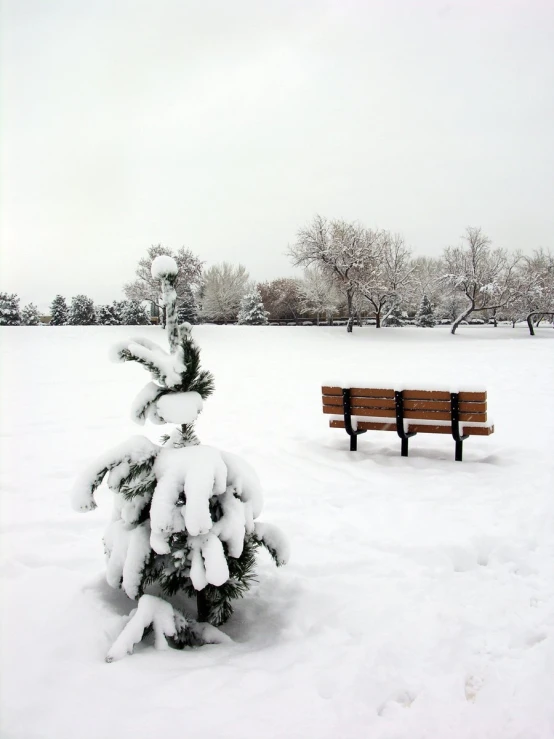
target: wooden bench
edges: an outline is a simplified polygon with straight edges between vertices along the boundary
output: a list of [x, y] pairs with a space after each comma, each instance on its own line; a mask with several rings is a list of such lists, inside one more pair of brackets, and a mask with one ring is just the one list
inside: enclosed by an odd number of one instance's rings
[[401, 440], [401, 455], [408, 457], [408, 439], [418, 433], [451, 434], [455, 441], [455, 461], [462, 461], [463, 441], [471, 435], [488, 436], [494, 432], [494, 424], [487, 422], [487, 391], [464, 391], [456, 392], [421, 390], [401, 390], [374, 388], [349, 388], [322, 386], [323, 413], [337, 416], [329, 420], [331, 428], [344, 428], [350, 437], [350, 451], [357, 451], [357, 436], [370, 430], [396, 431]]

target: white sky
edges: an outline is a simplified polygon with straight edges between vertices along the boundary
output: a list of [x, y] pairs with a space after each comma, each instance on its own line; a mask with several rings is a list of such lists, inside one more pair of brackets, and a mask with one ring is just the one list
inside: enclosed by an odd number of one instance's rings
[[0, 287], [46, 307], [55, 294], [85, 293], [102, 303], [121, 296], [121, 284], [133, 277], [135, 264], [150, 244], [186, 245], [209, 263], [224, 259], [245, 264], [254, 279], [267, 279], [293, 273], [284, 252], [298, 229], [318, 213], [402, 232], [417, 254], [438, 254], [448, 243], [457, 243], [466, 225], [481, 225], [498, 246], [510, 248], [554, 247], [554, 3], [550, 0], [457, 0], [334, 0], [2, 0], [0, 15], [1, 128], [0, 159]]

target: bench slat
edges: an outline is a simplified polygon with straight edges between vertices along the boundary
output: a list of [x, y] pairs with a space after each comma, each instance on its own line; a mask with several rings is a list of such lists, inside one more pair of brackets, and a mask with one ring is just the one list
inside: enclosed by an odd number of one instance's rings
[[[403, 416], [407, 419], [435, 420], [450, 421], [452, 416], [449, 411], [404, 410]], [[367, 416], [372, 417], [396, 418], [396, 409], [374, 408], [361, 407], [353, 405], [351, 407], [351, 415], [361, 417]], [[460, 421], [486, 422], [487, 418], [486, 413], [470, 413], [460, 412], [459, 417]], [[323, 405], [323, 414], [337, 415], [338, 406], [333, 406]]]
[[[413, 431], [419, 433], [431, 433], [452, 434], [452, 429], [450, 425], [443, 426], [439, 425], [416, 424], [409, 424], [409, 432]], [[360, 430], [373, 430], [396, 431], [396, 423], [386, 423], [359, 421], [356, 426]], [[479, 427], [463, 426], [463, 433], [469, 435], [489, 436], [494, 432], [494, 426], [486, 427]], [[344, 420], [330, 420], [330, 427], [345, 429]]]
[[[412, 400], [404, 400], [403, 405], [405, 410], [414, 410], [451, 411], [451, 405], [450, 400], [446, 401]], [[459, 403], [459, 410], [463, 412], [487, 413], [487, 406], [486, 402], [479, 402], [463, 401]]]
[[[351, 396], [367, 397], [374, 398], [394, 398], [394, 390], [390, 389], [366, 388], [351, 388]], [[338, 395], [342, 397], [342, 388], [338, 387], [322, 386], [322, 394], [325, 396], [329, 395], [334, 397]]]
[[[440, 391], [403, 390], [403, 396], [404, 400], [450, 400], [450, 392]], [[480, 392], [468, 391], [461, 391], [458, 393], [459, 401], [474, 401], [483, 402], [487, 400], [487, 392], [485, 391]]]
[[[404, 400], [404, 410], [420, 410], [443, 411], [450, 412], [451, 407], [450, 400], [446, 401], [428, 400]], [[351, 397], [351, 404], [353, 407], [366, 408], [376, 408], [395, 409], [395, 403], [394, 399]], [[459, 410], [463, 412], [486, 413], [487, 409], [487, 402], [476, 402], [464, 401], [459, 403]], [[342, 408], [343, 404], [343, 400], [342, 396], [323, 396], [322, 400], [324, 406], [333, 406]]]
[[[394, 399], [382, 398], [351, 397], [351, 405], [355, 405], [359, 407], [376, 408], [395, 408], [395, 403]], [[323, 406], [333, 406], [343, 408], [343, 396], [322, 396]]]
[[[440, 426], [421, 424], [414, 423], [416, 424], [409, 424], [408, 432], [427, 433], [440, 433], [451, 434], [452, 432], [451, 426]], [[463, 434], [485, 436], [491, 435], [494, 431], [494, 426], [486, 427], [481, 427], [463, 426]]]
[[[437, 400], [450, 401], [450, 392], [443, 391], [403, 390], [403, 400]], [[386, 398], [390, 398], [394, 399], [394, 389], [364, 388], [351, 388], [351, 397]], [[476, 392], [472, 391], [459, 391], [459, 401], [483, 402], [487, 400], [487, 391]], [[322, 386], [322, 394], [325, 396], [342, 396], [342, 387]]]
[[[396, 423], [389, 423], [369, 422], [363, 421], [365, 422], [358, 422], [357, 427], [364, 430], [375, 430], [396, 431]], [[340, 428], [345, 429], [344, 420], [330, 420], [330, 427], [335, 428]]]

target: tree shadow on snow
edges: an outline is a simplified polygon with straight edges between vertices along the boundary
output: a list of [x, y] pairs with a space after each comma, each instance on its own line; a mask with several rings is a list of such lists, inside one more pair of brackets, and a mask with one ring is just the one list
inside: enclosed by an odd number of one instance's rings
[[122, 590], [112, 588], [107, 582], [104, 574], [99, 574], [83, 586], [83, 592], [92, 592], [98, 603], [104, 606], [107, 610], [115, 615], [122, 616], [127, 616], [132, 609], [136, 607], [136, 602], [131, 600]]
[[222, 628], [234, 641], [257, 650], [274, 646], [283, 640], [283, 636], [289, 625], [299, 601], [300, 589], [295, 581], [280, 576], [280, 572], [273, 576], [268, 569], [258, 574], [258, 585], [252, 587], [245, 597], [235, 602], [234, 612], [230, 619]]
[[[268, 648], [280, 642], [283, 634], [290, 622], [290, 615], [299, 599], [300, 590], [296, 584], [279, 573], [272, 573], [269, 564], [266, 569], [260, 555], [260, 565], [257, 576], [258, 582], [254, 583], [244, 598], [234, 601], [234, 612], [228, 621], [220, 628], [235, 642], [255, 649]], [[98, 604], [111, 614], [120, 617], [126, 617], [136, 606], [136, 601], [132, 601], [122, 590], [112, 588], [102, 574], [93, 578], [82, 587], [83, 592], [91, 593]], [[196, 610], [195, 599], [180, 595], [168, 598], [157, 589], [148, 589], [149, 593], [163, 597], [191, 618], [196, 618]], [[136, 645], [135, 652], [150, 645], [148, 639], [141, 645]]]

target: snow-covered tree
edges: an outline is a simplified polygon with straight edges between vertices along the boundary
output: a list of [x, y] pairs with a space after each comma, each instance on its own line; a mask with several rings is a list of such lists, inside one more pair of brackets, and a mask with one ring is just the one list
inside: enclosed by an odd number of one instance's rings
[[410, 293], [415, 269], [411, 259], [411, 252], [400, 235], [393, 235], [386, 231], [375, 233], [373, 237], [374, 249], [374, 260], [366, 260], [364, 265], [356, 270], [354, 279], [358, 290], [368, 301], [375, 318], [377, 328], [386, 325], [401, 325], [400, 304], [404, 302]]
[[[514, 326], [517, 321], [524, 320], [530, 313], [543, 311], [548, 312], [554, 311], [554, 256], [551, 252], [540, 249], [534, 251], [533, 255], [523, 257], [520, 263], [516, 278], [516, 286], [512, 291], [511, 297], [503, 312], [505, 316], [509, 318]], [[540, 316], [537, 317], [540, 322]]]
[[0, 292], [0, 326], [17, 326], [21, 324], [20, 306], [20, 298], [15, 294], [9, 294], [5, 292]]
[[314, 266], [305, 270], [303, 281], [299, 284], [300, 303], [302, 312], [316, 315], [317, 326], [320, 322], [320, 316], [323, 314], [328, 321], [332, 321], [332, 316], [336, 312], [343, 301], [339, 292], [333, 280], [328, 277], [318, 266]]
[[235, 266], [223, 261], [223, 263], [214, 265], [205, 271], [203, 281], [203, 292], [202, 313], [204, 318], [209, 321], [227, 322], [236, 320], [242, 299], [249, 287], [249, 276], [245, 267], [239, 264]]
[[30, 304], [25, 305], [21, 313], [21, 321], [22, 325], [27, 326], [37, 326], [41, 324], [40, 318], [40, 314], [36, 305], [32, 303], [28, 303]]
[[411, 264], [413, 270], [411, 283], [412, 289], [409, 293], [408, 301], [413, 309], [417, 311], [421, 302], [423, 295], [427, 296], [432, 306], [437, 306], [442, 296], [447, 290], [442, 279], [445, 272], [444, 267], [440, 259], [420, 256], [412, 259]]
[[150, 320], [142, 303], [137, 300], [129, 300], [124, 303], [122, 311], [121, 323], [125, 325], [146, 325], [150, 323]]
[[474, 312], [494, 310], [506, 306], [517, 290], [517, 267], [521, 259], [520, 255], [516, 254], [510, 259], [504, 249], [491, 250], [490, 241], [480, 228], [468, 227], [464, 238], [467, 246], [446, 248], [443, 258], [446, 273], [443, 277], [444, 282], [464, 298], [464, 307], [453, 323], [450, 333], [455, 334], [457, 327]]
[[117, 321], [119, 325], [123, 324], [123, 319], [124, 311], [127, 305], [128, 301], [124, 300], [114, 300], [110, 307], [111, 312]]
[[198, 310], [193, 291], [189, 285], [183, 292], [181, 302], [178, 311], [178, 315], [179, 323], [189, 323], [194, 326], [198, 321]]
[[161, 312], [161, 322], [164, 326], [162, 298], [159, 282], [153, 279], [151, 273], [151, 266], [153, 261], [157, 256], [164, 255], [171, 256], [178, 264], [179, 272], [175, 288], [177, 296], [177, 307], [179, 308], [186, 297], [188, 289], [200, 286], [202, 278], [202, 270], [203, 262], [188, 249], [182, 247], [176, 252], [165, 246], [158, 244], [150, 247], [147, 251], [147, 255], [139, 260], [136, 270], [136, 279], [123, 287], [127, 299], [142, 302], [149, 302], [152, 308], [151, 315], [158, 316]]
[[50, 312], [51, 316], [50, 325], [58, 326], [67, 324], [69, 319], [69, 310], [64, 297], [58, 294], [53, 300], [50, 307]]
[[416, 317], [416, 325], [422, 327], [434, 327], [436, 323], [432, 305], [426, 294], [424, 294], [421, 301]]
[[96, 306], [95, 310], [96, 316], [96, 320], [97, 324], [102, 325], [119, 325], [120, 321], [115, 313], [113, 306], [107, 305], [103, 305], [99, 306]]
[[402, 307], [400, 302], [395, 302], [392, 308], [388, 314], [386, 320], [386, 327], [400, 327], [405, 326], [408, 317], [406, 311]]
[[265, 310], [260, 292], [256, 286], [242, 298], [238, 315], [238, 323], [244, 325], [267, 325], [269, 312]]
[[371, 270], [376, 268], [376, 258], [380, 251], [380, 234], [356, 224], [349, 223], [340, 220], [328, 221], [320, 216], [316, 216], [312, 223], [298, 232], [296, 243], [288, 251], [294, 265], [304, 267], [317, 266], [345, 293], [348, 315], [347, 331], [352, 331], [354, 316], [353, 304], [354, 296], [359, 284], [361, 275], [367, 280]]
[[[233, 600], [243, 595], [254, 579], [255, 554], [258, 547], [264, 545], [278, 565], [286, 563], [289, 546], [278, 528], [257, 520], [262, 510], [262, 494], [256, 472], [238, 456], [199, 443], [193, 427], [205, 399], [213, 392], [213, 376], [200, 366], [200, 352], [192, 337], [190, 324], [178, 325], [175, 287], [178, 270], [175, 260], [163, 255], [152, 261], [152, 276], [161, 283], [163, 306], [166, 310], [169, 352], [148, 339], [132, 339], [115, 346], [113, 355], [117, 362], [136, 361], [151, 373], [151, 379], [133, 403], [133, 417], [138, 423], [175, 424], [173, 429], [158, 446], [144, 436], [136, 436], [105, 454], [82, 475], [73, 489], [73, 506], [84, 512], [96, 508], [95, 492], [105, 479], [114, 496], [114, 512], [104, 538], [108, 584], [121, 589], [138, 604], [106, 657], [109, 662], [130, 653], [148, 627], [153, 626], [156, 647], [164, 648], [168, 643], [177, 648], [229, 639], [216, 628], [231, 616]], [[198, 621], [191, 618], [164, 599], [146, 592], [152, 586], [169, 596], [179, 593], [197, 597]]]
[[85, 295], [78, 295], [73, 297], [69, 311], [68, 323], [71, 325], [94, 325], [97, 323], [93, 300]]
[[301, 288], [302, 281], [294, 278], [278, 278], [271, 281], [257, 284], [265, 309], [268, 311], [270, 319], [277, 320], [283, 320], [298, 321], [303, 312], [303, 308]]

